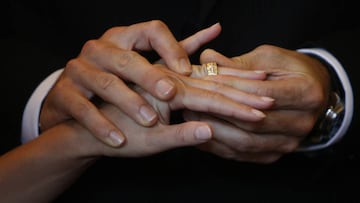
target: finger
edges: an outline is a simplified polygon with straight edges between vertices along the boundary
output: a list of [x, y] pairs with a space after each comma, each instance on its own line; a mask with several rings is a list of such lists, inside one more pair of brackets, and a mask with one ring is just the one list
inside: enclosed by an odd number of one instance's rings
[[[188, 55], [192, 54], [202, 46], [217, 37], [220, 33], [221, 32], [221, 28], [220, 23], [216, 23], [210, 27], [202, 30], [181, 41], [180, 45], [184, 48]], [[159, 59], [156, 63], [164, 64], [165, 63], [163, 59]]]
[[[263, 109], [270, 108], [274, 103], [274, 99], [269, 97], [259, 96], [255, 94], [248, 93], [244, 91], [240, 91], [237, 89], [217, 81], [203, 80], [195, 80], [184, 80], [183, 82], [188, 85], [192, 87], [198, 91], [205, 91], [198, 94], [207, 94], [207, 97], [218, 94], [222, 95], [236, 102], [240, 106], [246, 106], [251, 107], [257, 109]], [[222, 76], [223, 80], [227, 80], [228, 76]], [[251, 110], [255, 112], [255, 109], [248, 109]], [[190, 92], [192, 91], [187, 91]]]
[[206, 49], [201, 53], [200, 58], [200, 63], [206, 63], [212, 61], [216, 61], [219, 65], [227, 67], [238, 68], [239, 65], [232, 60], [231, 58], [227, 57], [220, 53], [212, 49]]
[[[55, 106], [57, 106], [73, 118], [83, 125], [92, 132], [93, 132], [98, 139], [107, 144], [111, 146], [116, 147], [120, 146], [126, 140], [122, 133], [116, 128], [114, 124], [105, 117], [89, 100], [80, 93], [75, 91], [68, 91], [67, 94], [58, 95], [55, 99], [56, 103]], [[62, 104], [67, 104], [65, 106]]]
[[[149, 155], [170, 149], [178, 147], [194, 145], [206, 142], [207, 141], [212, 138], [212, 130], [208, 124], [200, 122], [185, 122], [180, 124], [166, 125], [160, 122], [150, 128], [141, 126], [136, 123], [113, 105], [104, 104], [106, 105], [101, 106], [101, 111], [113, 121], [119, 129], [122, 129], [126, 137], [126, 141], [122, 147], [118, 149], [113, 148], [102, 148], [106, 150], [104, 154], [112, 156], [127, 156], [136, 157]], [[111, 151], [106, 152], [109, 149]]]
[[258, 134], [246, 131], [235, 126], [223, 120], [204, 114], [199, 114], [195, 115], [187, 111], [184, 115], [185, 120], [194, 120], [208, 123], [213, 129], [214, 135], [214, 139], [240, 152], [277, 152], [286, 153], [294, 151], [298, 147], [300, 138], [290, 136], [286, 136], [279, 134]]
[[274, 80], [270, 81], [266, 80], [265, 81], [236, 78], [227, 77], [225, 81], [222, 77], [208, 77], [207, 79], [215, 82], [219, 82], [237, 89], [241, 91], [246, 92], [253, 94], [267, 97], [272, 98], [275, 100], [274, 108], [279, 109], [305, 109], [310, 107], [308, 106], [313, 104], [311, 100], [308, 101], [304, 100], [306, 97], [303, 93], [304, 90], [298, 85], [303, 82], [300, 78], [298, 81], [295, 80], [291, 82], [282, 80]]
[[[129, 80], [137, 84], [146, 90], [158, 99], [165, 100], [172, 98], [176, 91], [173, 83], [163, 72], [154, 67], [146, 59], [136, 52], [120, 49], [109, 43], [105, 43], [99, 40], [86, 42], [81, 54], [85, 58], [82, 62], [88, 61], [87, 66], [90, 63], [97, 68], [114, 74], [125, 80]], [[76, 67], [77, 63], [73, 64], [71, 60], [68, 66], [72, 67]]]
[[[266, 72], [262, 71], [243, 70], [241, 69], [231, 68], [224, 66], [220, 66], [219, 62], [218, 65], [218, 75], [213, 75], [209, 76], [207, 70], [205, 66], [205, 62], [204, 65], [193, 65], [193, 71], [191, 75], [191, 77], [196, 78], [213, 79], [214, 77], [229, 76], [233, 76], [235, 80], [238, 77], [245, 79], [258, 80], [262, 80], [266, 79]], [[216, 80], [220, 82], [221, 79]]]
[[80, 63], [76, 61], [69, 64], [67, 68], [67, 73], [73, 77], [73, 81], [77, 82], [79, 86], [83, 87], [88, 90], [90, 90], [100, 97], [104, 100], [115, 105], [137, 122], [142, 125], [146, 126], [150, 126], [154, 124], [157, 120], [157, 114], [149, 104], [139, 95], [132, 90], [117, 77], [112, 74], [102, 71], [97, 68], [93, 67], [92, 64]]
[[248, 122], [230, 118], [219, 115], [215, 116], [230, 123], [237, 127], [251, 132], [265, 134], [277, 134], [288, 135], [294, 137], [303, 137], [311, 132], [317, 120], [316, 115], [307, 111], [287, 110], [277, 110], [273, 111], [266, 111], [266, 117], [260, 122]]
[[259, 163], [266, 164], [276, 162], [283, 155], [282, 153], [274, 152], [256, 152], [258, 153], [250, 152], [239, 152], [231, 148], [226, 145], [216, 141], [217, 140], [214, 140], [200, 145], [197, 147], [203, 151], [212, 153], [220, 157], [227, 159], [245, 162]]
[[169, 149], [186, 146], [197, 145], [209, 141], [212, 137], [212, 130], [207, 124], [199, 122], [187, 122], [180, 124], [168, 125], [162, 130], [155, 135], [151, 136], [147, 136], [147, 142], [155, 148], [153, 149], [159, 149], [162, 151]]
[[[209, 62], [216, 62], [220, 68], [218, 68], [220, 76], [221, 75], [230, 75], [249, 79], [262, 80], [266, 79], [266, 72], [261, 70], [252, 70], [241, 68], [240, 67], [238, 63], [236, 63], [231, 59], [211, 49], [207, 49], [202, 52], [200, 56], [200, 60], [201, 64], [205, 64]], [[207, 75], [207, 71], [201, 66], [196, 66], [198, 67], [194, 67], [199, 71], [193, 76], [196, 77], [206, 77]]]
[[180, 44], [186, 51], [188, 55], [191, 55], [192, 54], [202, 46], [207, 43], [214, 39], [219, 35], [221, 31], [221, 27], [220, 23], [217, 23], [207, 28], [200, 31], [180, 42]]
[[[113, 34], [110, 39], [117, 44], [119, 48], [130, 50], [150, 50], [154, 49], [171, 69], [178, 73], [187, 75], [191, 73], [191, 64], [189, 60], [186, 52], [180, 45], [166, 25], [162, 22], [158, 20], [154, 20], [149, 22], [135, 24], [121, 30], [121, 34]], [[114, 32], [116, 32], [116, 28], [114, 28]]]
[[193, 88], [187, 91], [179, 90], [179, 92], [174, 99], [174, 102], [170, 104], [171, 109], [175, 109], [184, 108], [196, 111], [207, 112], [213, 113], [240, 119], [250, 121], [258, 121], [263, 119], [266, 115], [260, 111], [251, 107], [235, 101], [232, 99], [228, 98], [221, 94], [216, 92], [202, 89]]

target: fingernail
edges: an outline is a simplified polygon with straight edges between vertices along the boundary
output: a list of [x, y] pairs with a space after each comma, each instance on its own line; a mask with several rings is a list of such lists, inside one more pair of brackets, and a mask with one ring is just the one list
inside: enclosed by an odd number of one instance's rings
[[205, 126], [201, 126], [197, 128], [195, 132], [195, 135], [196, 139], [206, 141], [204, 140], [209, 140], [211, 137], [211, 131], [209, 127]]
[[192, 68], [190, 63], [189, 60], [185, 59], [186, 58], [181, 58], [179, 62], [179, 71], [180, 69], [182, 73], [186, 75], [190, 75], [192, 72]]
[[219, 23], [221, 22], [218, 22], [214, 24], [209, 27], [214, 27], [221, 24]]
[[156, 118], [157, 114], [149, 107], [145, 105], [144, 105], [142, 106], [141, 106], [140, 110], [140, 114], [144, 120], [145, 122], [150, 123]]
[[265, 71], [261, 70], [256, 70], [253, 72], [260, 74], [262, 74], [267, 73]]
[[266, 96], [260, 98], [263, 99], [261, 100], [268, 102], [272, 102], [276, 100], [270, 97], [264, 97]]
[[258, 117], [263, 118], [267, 116], [262, 112], [258, 110], [254, 109], [251, 110], [253, 114], [254, 114]]
[[111, 131], [109, 135], [109, 141], [110, 141], [112, 146], [120, 146], [124, 141], [124, 137], [118, 133], [114, 131]]
[[174, 93], [175, 89], [175, 86], [172, 81], [171, 81], [167, 79], [163, 79], [159, 81], [158, 82], [156, 86], [156, 91], [158, 95], [166, 98], [173, 93]]

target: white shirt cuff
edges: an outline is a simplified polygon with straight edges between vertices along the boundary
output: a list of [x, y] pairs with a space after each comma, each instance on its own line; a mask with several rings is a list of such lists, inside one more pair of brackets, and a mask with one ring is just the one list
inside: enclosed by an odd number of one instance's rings
[[64, 69], [59, 69], [47, 77], [35, 90], [28, 101], [25, 107], [22, 119], [21, 140], [22, 143], [25, 143], [39, 136], [39, 116], [41, 108], [42, 103], [49, 91], [55, 83], [59, 77], [63, 70]]
[[345, 70], [338, 60], [331, 54], [327, 51], [323, 49], [319, 48], [310, 48], [306, 49], [300, 49], [296, 51], [306, 54], [312, 54], [322, 59], [328, 63], [332, 67], [334, 71], [337, 75], [344, 91], [344, 98], [345, 111], [343, 120], [339, 128], [331, 138], [325, 143], [309, 146], [301, 151], [309, 151], [321, 149], [328, 147], [338, 142], [346, 133], [351, 123], [353, 115], [354, 106], [353, 102], [354, 102], [353, 92], [350, 81]]

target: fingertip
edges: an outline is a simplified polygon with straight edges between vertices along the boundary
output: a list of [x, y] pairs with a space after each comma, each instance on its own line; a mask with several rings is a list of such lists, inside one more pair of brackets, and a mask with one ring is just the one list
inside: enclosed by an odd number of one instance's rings
[[177, 72], [183, 75], [187, 75], [187, 76], [191, 74], [192, 72], [192, 67], [190, 62], [188, 58], [181, 58], [180, 60], [179, 58], [178, 68], [177, 68], [179, 72]]
[[206, 125], [204, 125], [197, 127], [195, 130], [195, 138], [200, 141], [207, 141], [211, 139], [212, 137], [212, 131], [210, 127]]
[[263, 112], [256, 109], [251, 109], [251, 113], [253, 113], [257, 118], [262, 119], [266, 117], [266, 113], [265, 115]]
[[156, 92], [160, 100], [161, 99], [168, 99], [172, 98], [175, 94], [176, 90], [175, 84], [169, 79], [161, 79], [163, 80], [159, 80], [156, 85]]
[[142, 105], [139, 110], [140, 117], [141, 123], [139, 123], [145, 126], [151, 126], [157, 122], [158, 118], [157, 114], [156, 113], [152, 108], [147, 105]]
[[262, 96], [261, 99], [266, 102], [272, 103], [276, 100], [275, 99], [270, 97], [264, 96]]
[[222, 27], [220, 22], [218, 22], [214, 24], [209, 27], [211, 29], [216, 29], [219, 33], [221, 31]]
[[116, 131], [112, 131], [108, 134], [110, 135], [105, 139], [106, 144], [107, 144], [113, 147], [120, 147], [125, 141], [125, 137], [120, 133]]

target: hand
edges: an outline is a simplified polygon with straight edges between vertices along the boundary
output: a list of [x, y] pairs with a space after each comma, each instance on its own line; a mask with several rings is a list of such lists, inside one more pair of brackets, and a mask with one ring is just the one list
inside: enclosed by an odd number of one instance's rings
[[[149, 98], [150, 94], [145, 94], [143, 90], [141, 94], [157, 111], [161, 116], [159, 117], [168, 124], [170, 111], [185, 109], [219, 115], [250, 122], [264, 120], [265, 114], [256, 109], [266, 109], [273, 105], [273, 99], [244, 92], [224, 84], [208, 80], [199, 79], [181, 75], [169, 70], [162, 64], [157, 64], [156, 67], [160, 70], [164, 71], [173, 81], [177, 89], [177, 94], [169, 101], [161, 101], [153, 97]], [[245, 77], [251, 75], [245, 71], [236, 71], [239, 76], [245, 73]], [[168, 109], [158, 108], [163, 106], [168, 106]], [[259, 75], [258, 73], [254, 73], [254, 75]], [[133, 88], [137, 89], [139, 88], [135, 87]]]
[[325, 67], [317, 60], [309, 56], [294, 51], [288, 50], [273, 46], [263, 45], [248, 53], [237, 57], [229, 58], [211, 50], [205, 51], [201, 56], [201, 61], [215, 61], [220, 65], [244, 70], [265, 71], [268, 75], [266, 80], [250, 80], [223, 74], [213, 77], [206, 77], [207, 80], [216, 81], [249, 93], [270, 97], [275, 99], [275, 104], [265, 112], [267, 117], [259, 122], [245, 122], [237, 119], [194, 112], [185, 112], [185, 119], [190, 120], [203, 121], [209, 123], [212, 127], [214, 131], [214, 139], [200, 147], [201, 149], [218, 155], [226, 158], [244, 161], [263, 163], [273, 162], [277, 160], [285, 154], [295, 151], [301, 142], [310, 132], [327, 105], [330, 88], [330, 82], [329, 75]]
[[[147, 156], [174, 148], [196, 145], [203, 143], [211, 139], [212, 133], [210, 126], [208, 124], [201, 122], [189, 122], [173, 125], [169, 125], [161, 121], [157, 122], [154, 126], [150, 127], [151, 128], [140, 125], [130, 118], [114, 105], [106, 104], [101, 107], [101, 112], [111, 121], [112, 121], [117, 128], [121, 129], [126, 139], [122, 146], [118, 148], [116, 148], [106, 145], [99, 141], [85, 129], [81, 126], [79, 126], [81, 131], [76, 132], [82, 136], [81, 140], [77, 141], [82, 143], [83, 152], [87, 152], [83, 156], [92, 156], [96, 157], [100, 156], [123, 157], [140, 157]], [[85, 131], [86, 133], [85, 138], [83, 135]]]
[[99, 139], [112, 146], [118, 146], [122, 143], [124, 138], [121, 131], [100, 112], [94, 103], [90, 101], [95, 95], [106, 101], [115, 105], [141, 125], [148, 126], [154, 125], [158, 119], [157, 114], [145, 100], [128, 87], [127, 80], [137, 84], [156, 97], [163, 100], [170, 100], [176, 92], [175, 84], [168, 78], [166, 74], [156, 68], [137, 52], [137, 50], [145, 51], [153, 49], [159, 53], [165, 63], [170, 69], [183, 74], [189, 74], [192, 70], [185, 51], [182, 46], [191, 53], [203, 44], [213, 39], [220, 31], [220, 26], [216, 25], [200, 32], [190, 37], [181, 43], [177, 42], [165, 25], [160, 20], [126, 26], [113, 28], [107, 31], [103, 36], [96, 40], [91, 40], [86, 43], [78, 57], [69, 61], [59, 79], [48, 95], [44, 102], [40, 117], [41, 129], [45, 130], [65, 120], [74, 118], [96, 135]]
[[[187, 108], [196, 111], [200, 111], [251, 121], [258, 121], [263, 119], [262, 113], [250, 107], [240, 103], [241, 100], [247, 99], [248, 103], [253, 102], [253, 105], [265, 108], [272, 105], [272, 101], [266, 100], [255, 95], [247, 95], [244, 97], [239, 91], [227, 86], [210, 81], [188, 77], [170, 71], [162, 65], [158, 63], [157, 68], [165, 72], [173, 81], [178, 91], [175, 97], [168, 101], [162, 101], [156, 98], [138, 86], [131, 87], [150, 104], [151, 104], [158, 114], [160, 119], [158, 123], [150, 128], [142, 126], [135, 122], [113, 105], [107, 104], [101, 105], [100, 109], [120, 130], [121, 128], [127, 140], [121, 148], [114, 148], [106, 146], [100, 143], [98, 149], [94, 154], [99, 154], [109, 156], [128, 156], [132, 157], [145, 156], [149, 155], [177, 147], [202, 144], [210, 140], [212, 136], [212, 129], [207, 123], [201, 122], [187, 122], [179, 124], [169, 125], [171, 111]], [[244, 71], [236, 71], [241, 76]], [[97, 148], [90, 147], [92, 150]], [[247, 72], [246, 76], [250, 75]]]

